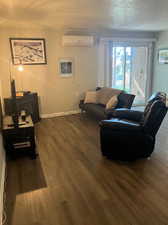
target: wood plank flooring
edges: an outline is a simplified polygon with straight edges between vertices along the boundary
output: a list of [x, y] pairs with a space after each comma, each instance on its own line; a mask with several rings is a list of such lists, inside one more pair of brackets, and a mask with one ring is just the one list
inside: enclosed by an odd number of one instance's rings
[[168, 137], [168, 117], [166, 117], [157, 137], [156, 149], [150, 160], [142, 160], [128, 164], [124, 164], [108, 160], [102, 157], [100, 152], [99, 137], [99, 128], [97, 123], [83, 115], [76, 115], [42, 120], [36, 127], [38, 146], [39, 158], [33, 161], [27, 158], [7, 162], [7, 184], [6, 188], [7, 194], [6, 208], [7, 212], [7, 225], [168, 225]]

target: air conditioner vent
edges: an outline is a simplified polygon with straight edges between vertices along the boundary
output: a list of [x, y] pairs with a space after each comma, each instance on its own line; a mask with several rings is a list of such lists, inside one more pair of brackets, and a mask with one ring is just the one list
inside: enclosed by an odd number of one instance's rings
[[78, 36], [64, 35], [62, 39], [62, 43], [64, 47], [71, 46], [76, 47], [74, 46], [79, 47], [92, 47], [94, 44], [94, 37], [92, 36]]

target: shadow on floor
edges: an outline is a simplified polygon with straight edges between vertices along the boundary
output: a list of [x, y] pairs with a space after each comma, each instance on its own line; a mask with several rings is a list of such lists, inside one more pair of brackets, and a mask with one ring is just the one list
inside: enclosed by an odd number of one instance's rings
[[6, 202], [8, 202], [6, 211], [8, 212], [7, 219], [7, 225], [11, 224], [12, 218], [13, 213], [17, 195], [37, 190], [42, 188], [46, 188], [47, 186], [43, 172], [40, 160], [38, 157], [36, 160], [31, 160], [28, 158], [20, 158], [16, 160], [11, 160], [7, 161], [7, 179], [8, 181], [6, 185], [6, 193], [8, 193], [6, 197]]

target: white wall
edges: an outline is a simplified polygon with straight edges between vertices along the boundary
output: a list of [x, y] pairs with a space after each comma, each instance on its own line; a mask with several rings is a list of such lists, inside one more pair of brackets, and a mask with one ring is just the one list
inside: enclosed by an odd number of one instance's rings
[[[86, 90], [91, 89], [96, 87], [97, 81], [97, 52], [98, 50], [96, 46], [91, 48], [83, 47], [62, 47], [61, 40], [62, 34], [54, 31], [48, 30], [34, 30], [6, 29], [2, 29], [0, 37], [0, 57], [1, 75], [3, 83], [3, 93], [4, 97], [10, 96], [9, 81], [9, 64], [10, 54], [9, 37], [17, 37], [44, 38], [46, 39], [47, 61], [48, 61], [47, 65], [40, 65], [24, 66], [25, 69], [24, 72], [18, 72], [15, 67], [12, 66], [12, 74], [16, 76], [17, 89], [21, 89], [26, 90], [38, 92], [40, 97], [41, 105], [41, 114], [47, 114], [77, 110], [80, 97]], [[59, 58], [63, 58], [70, 57], [74, 59], [74, 76], [70, 78], [60, 78], [58, 70], [58, 62]]]
[[[1, 225], [2, 219], [3, 203], [3, 198], [4, 184], [5, 168], [5, 156], [2, 143], [2, 139], [1, 130], [0, 132], [0, 225]], [[1, 97], [1, 89], [0, 90], [0, 99]], [[0, 86], [1, 87], [1, 84]]]
[[158, 63], [158, 53], [159, 49], [164, 48], [168, 48], [168, 31], [163, 31], [165, 32], [160, 32], [158, 35], [158, 40], [156, 44], [155, 51], [154, 67], [153, 84], [153, 92], [159, 91], [163, 91], [167, 93], [168, 93], [168, 64], [163, 65]]

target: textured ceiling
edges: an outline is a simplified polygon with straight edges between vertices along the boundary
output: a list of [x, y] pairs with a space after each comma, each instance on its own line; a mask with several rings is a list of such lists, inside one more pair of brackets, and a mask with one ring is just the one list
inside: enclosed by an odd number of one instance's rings
[[155, 31], [168, 29], [168, 0], [0, 0], [0, 26], [5, 27], [15, 27], [24, 26], [34, 27], [51, 28], [65, 30], [82, 29], [93, 30], [97, 31], [103, 29], [137, 30], [144, 30]]

